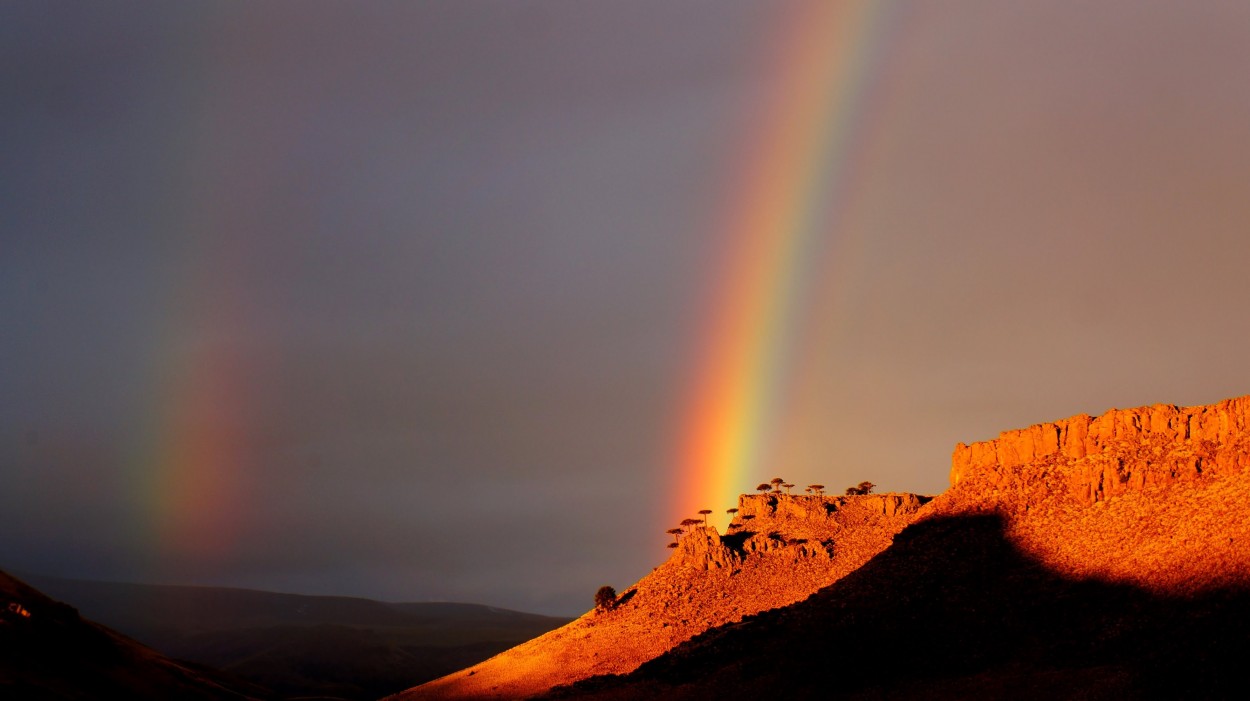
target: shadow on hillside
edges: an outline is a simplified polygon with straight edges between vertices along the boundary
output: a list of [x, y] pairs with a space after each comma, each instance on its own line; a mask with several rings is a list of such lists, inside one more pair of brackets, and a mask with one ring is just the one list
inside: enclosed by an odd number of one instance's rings
[[1244, 695], [1242, 644], [1250, 633], [1250, 589], [1227, 589], [1189, 597], [1156, 595], [1137, 587], [1057, 576], [1007, 542], [1000, 517], [988, 515], [932, 519], [912, 525], [898, 536], [892, 546], [858, 570], [800, 603], [706, 632], [624, 677], [594, 678], [554, 692], [552, 697], [617, 699], [657, 697], [676, 699], [733, 698], [991, 698], [1014, 699], [1232, 698]]
[[757, 534], [755, 531], [747, 530], [737, 530], [722, 536], [720, 543], [742, 558], [747, 555], [745, 548], [745, 541]]

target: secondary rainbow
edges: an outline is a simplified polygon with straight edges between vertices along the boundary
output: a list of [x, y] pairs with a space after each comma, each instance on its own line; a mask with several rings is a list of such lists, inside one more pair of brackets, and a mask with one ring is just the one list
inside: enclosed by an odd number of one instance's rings
[[[241, 176], [227, 168], [222, 153], [234, 151], [245, 134], [232, 107], [248, 99], [233, 73], [249, 69], [235, 60], [220, 36], [244, 30], [243, 19], [226, 12], [213, 12], [196, 38], [182, 46], [180, 62], [191, 67], [199, 100], [177, 129], [169, 132], [153, 167], [176, 174], [160, 227], [168, 230], [177, 274], [168, 275], [169, 286], [159, 292], [163, 305], [154, 319], [146, 414], [129, 450], [128, 475], [135, 500], [132, 525], [152, 562], [217, 561], [230, 557], [249, 528], [250, 471], [257, 462], [246, 425], [251, 411], [253, 378], [266, 375], [242, 341], [249, 326], [249, 241], [246, 233], [258, 229], [248, 219], [261, 209], [260, 204], [280, 182], [274, 173], [258, 167]], [[280, 148], [294, 149], [294, 141], [265, 144], [276, 152], [268, 162], [282, 163]], [[253, 179], [244, 186], [236, 182], [240, 176]], [[250, 200], [231, 193], [246, 192]]]
[[783, 469], [762, 464], [773, 442], [793, 370], [792, 345], [806, 300], [824, 265], [840, 268], [838, 220], [854, 181], [856, 138], [863, 130], [863, 106], [882, 39], [894, 10], [892, 2], [830, 2], [819, 0], [805, 3], [788, 17], [775, 38], [768, 113], [760, 136], [749, 141], [728, 201], [734, 204], [723, 226], [727, 235], [704, 325], [698, 332], [694, 381], [687, 391], [676, 459], [681, 482], [674, 511], [684, 515], [709, 507], [719, 514], [735, 503], [738, 495]]

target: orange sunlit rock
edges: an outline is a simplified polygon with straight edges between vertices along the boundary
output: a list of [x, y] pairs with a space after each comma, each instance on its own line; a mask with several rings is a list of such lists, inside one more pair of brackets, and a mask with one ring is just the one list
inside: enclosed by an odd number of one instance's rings
[[1182, 407], [1163, 405], [1111, 411], [1096, 418], [1085, 415], [1002, 433], [997, 440], [956, 446], [952, 462], [952, 488], [935, 500], [934, 513], [993, 510], [1004, 515], [1012, 542], [1060, 574], [1136, 584], [1159, 592], [1190, 593], [1236, 582], [1250, 581], [1250, 519], [1244, 515], [1250, 494], [1250, 396], [1206, 406]]
[[795, 603], [853, 571], [890, 545], [893, 536], [914, 520], [927, 498], [908, 493], [845, 497], [769, 494], [741, 496], [733, 521], [723, 536], [713, 528], [695, 527], [679, 541], [668, 560], [621, 594], [621, 606], [607, 613], [589, 612], [570, 624], [467, 669], [426, 684], [394, 697], [406, 701], [422, 699], [518, 699], [595, 675], [625, 673], [702, 632], [759, 612]]
[[[1071, 418], [1002, 433], [996, 440], [957, 446], [952, 459], [951, 488], [935, 498], [895, 494], [830, 497], [766, 493], [742, 496], [727, 532], [689, 525], [666, 562], [621, 595], [621, 605], [611, 612], [588, 615], [478, 665], [400, 694], [404, 700], [526, 697], [594, 675], [622, 675], [710, 628], [735, 623], [753, 614], [806, 601], [802, 621], [827, 593], [852, 582], [846, 591], [877, 593], [878, 580], [847, 578], [836, 587], [825, 588], [877, 557], [876, 564], [893, 556], [928, 565], [949, 557], [946, 549], [889, 548], [901, 530], [916, 523], [898, 543], [914, 543], [917, 531], [959, 530], [950, 524], [970, 524], [994, 534], [976, 546], [1007, 541], [1011, 552], [999, 551], [990, 565], [1015, 568], [1019, 582], [1092, 581], [1135, 586], [1160, 595], [1186, 597], [1250, 586], [1250, 439], [1250, 396], [1199, 407], [1153, 406]], [[683, 698], [707, 698], [703, 687], [690, 687]], [[894, 572], [888, 582], [906, 580], [906, 569]], [[974, 601], [979, 594], [975, 586], [963, 593]], [[724, 632], [727, 636], [753, 624], [745, 623]], [[836, 620], [843, 610], [820, 612]], [[965, 689], [951, 697], [976, 696]], [[1017, 567], [1022, 557], [1032, 569]]]

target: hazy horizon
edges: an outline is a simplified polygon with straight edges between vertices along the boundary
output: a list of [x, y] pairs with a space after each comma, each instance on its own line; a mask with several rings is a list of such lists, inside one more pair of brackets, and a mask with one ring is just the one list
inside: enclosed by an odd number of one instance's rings
[[741, 216], [773, 181], [804, 208], [776, 215], [811, 219], [807, 244], [771, 288], [778, 308], [746, 336], [771, 336], [753, 409], [759, 434], [731, 478], [744, 494], [775, 475], [836, 491], [868, 479], [882, 491], [942, 492], [955, 444], [1074, 414], [1160, 403], [1196, 406], [1250, 393], [1244, 301], [1250, 298], [1250, 83], [1250, 5], [1230, 2], [981, 2], [850, 4], [845, 81], [794, 156], [810, 175], [764, 169], [796, 110], [781, 98], [805, 60], [794, 49], [814, 2], [377, 2], [132, 2], [103, 5], [21, 1], [0, 7], [0, 126], [7, 152], [0, 169], [0, 393], [0, 568], [66, 578], [236, 587], [400, 601], [455, 601], [565, 616], [584, 612], [603, 583], [621, 590], [662, 562], [691, 468], [678, 458], [701, 376], [718, 352], [708, 318], [734, 309], [724, 260], [751, 232]]

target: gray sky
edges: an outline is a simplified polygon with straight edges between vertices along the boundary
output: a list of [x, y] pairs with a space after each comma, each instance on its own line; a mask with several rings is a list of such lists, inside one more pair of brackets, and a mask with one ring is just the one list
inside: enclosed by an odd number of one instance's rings
[[[793, 3], [669, 2], [153, 2], [0, 4], [0, 424], [0, 568], [76, 577], [231, 585], [400, 600], [454, 599], [569, 615], [587, 609], [599, 584], [628, 585], [661, 561], [672, 522], [673, 451], [700, 344], [694, 335], [714, 288], [736, 181], [770, 108], [759, 99], [780, 78], [770, 57]], [[954, 443], [1072, 414], [1154, 403], [1201, 404], [1250, 392], [1244, 307], [1250, 292], [1250, 7], [1242, 2], [896, 2], [868, 64], [846, 233], [859, 246], [830, 268], [846, 279], [803, 301], [806, 328], [789, 370], [797, 388], [773, 457], [741, 490], [775, 474], [837, 488], [869, 478], [885, 490], [942, 491]]]

